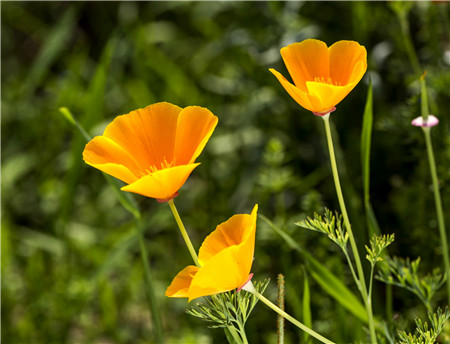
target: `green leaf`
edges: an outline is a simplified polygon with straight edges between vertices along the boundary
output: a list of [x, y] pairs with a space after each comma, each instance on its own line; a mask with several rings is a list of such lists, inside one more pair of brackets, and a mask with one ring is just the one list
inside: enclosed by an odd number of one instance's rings
[[262, 214], [257, 216], [267, 223], [272, 230], [279, 234], [289, 247], [301, 254], [306, 261], [311, 275], [322, 287], [326, 292], [344, 307], [362, 321], [366, 323], [368, 322], [367, 315], [364, 307], [356, 296], [334, 275], [318, 261], [314, 258], [290, 236]]
[[369, 85], [363, 117], [362, 131], [361, 136], [361, 154], [362, 172], [364, 191], [364, 200], [367, 201], [369, 200], [370, 168], [370, 155], [371, 141], [373, 118], [373, 99], [372, 82], [369, 78]]
[[364, 195], [364, 201], [367, 225], [369, 230], [369, 236], [377, 235], [381, 234], [379, 227], [370, 203], [370, 154], [373, 119], [373, 90], [371, 78], [369, 84], [369, 85], [363, 118], [360, 149], [361, 153], [362, 172]]

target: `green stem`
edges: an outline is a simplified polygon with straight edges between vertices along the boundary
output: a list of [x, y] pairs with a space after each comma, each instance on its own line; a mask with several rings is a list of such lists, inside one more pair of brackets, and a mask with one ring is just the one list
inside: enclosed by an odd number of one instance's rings
[[324, 121], [328, 147], [330, 156], [330, 159], [333, 175], [336, 191], [342, 214], [345, 226], [349, 235], [350, 242], [356, 265], [359, 277], [359, 283], [358, 287], [361, 293], [366, 309], [367, 314], [371, 340], [372, 344], [377, 344], [371, 299], [368, 296], [363, 269], [355, 239], [351, 227], [345, 204], [339, 178], [336, 160], [329, 121], [329, 114], [327, 114], [322, 116]]
[[160, 315], [155, 295], [154, 294], [153, 279], [151, 273], [150, 267], [148, 261], [148, 256], [146, 248], [142, 231], [142, 225], [141, 221], [137, 219], [136, 222], [136, 228], [139, 239], [139, 241], [141, 256], [144, 267], [146, 287], [147, 300], [149, 308], [151, 312], [151, 316], [155, 333], [155, 338], [158, 343], [162, 343], [164, 342], [162, 334], [162, 324]]
[[422, 127], [424, 133], [427, 149], [430, 171], [432, 179], [433, 185], [434, 196], [436, 209], [439, 229], [444, 261], [444, 264], [447, 275], [447, 286], [448, 302], [450, 305], [450, 268], [449, 255], [446, 234], [445, 224], [442, 203], [440, 194], [439, 190], [437, 173], [431, 138], [430, 131], [430, 127]]
[[353, 264], [348, 253], [348, 251], [346, 247], [345, 250], [343, 250], [347, 260], [349, 266], [353, 277], [355, 282], [359, 289], [359, 280], [354, 269]]
[[266, 298], [255, 289], [253, 285], [250, 280], [243, 289], [252, 293], [258, 297], [261, 301], [278, 314], [280, 315], [293, 324], [313, 337], [326, 344], [336, 344], [329, 340], [308, 327], [303, 324], [278, 307]]
[[415, 73], [419, 74], [422, 72], [418, 58], [415, 52], [410, 33], [409, 25], [406, 12], [402, 12], [404, 13], [398, 15], [399, 20], [401, 28], [402, 36], [405, 46], [406, 52], [410, 61], [412, 67]]
[[241, 323], [239, 321], [238, 324], [240, 336], [241, 337], [244, 344], [248, 344], [248, 340], [246, 335], [245, 330]]
[[[247, 344], [249, 343], [244, 343], [237, 331], [233, 326], [228, 326], [224, 329], [227, 335], [228, 333], [233, 338], [234, 342], [234, 344]], [[228, 339], [228, 335], [227, 336]], [[229, 341], [230, 343], [230, 340]]]
[[[284, 306], [285, 299], [284, 298], [284, 285], [285, 283], [283, 274], [279, 274], [277, 279], [278, 285], [278, 307], [282, 310], [284, 311], [285, 307]], [[284, 320], [285, 320], [280, 314], [277, 318], [277, 344], [284, 344]]]
[[368, 297], [370, 300], [372, 297], [372, 291], [373, 281], [374, 269], [375, 265], [372, 264], [371, 267], [370, 277], [369, 282], [370, 280], [369, 284], [369, 288]]
[[172, 199], [168, 201], [168, 202], [176, 221], [184, 240], [189, 251], [196, 266], [200, 267], [200, 266], [196, 252], [192, 244], [185, 228], [177, 210], [173, 201], [173, 199]]

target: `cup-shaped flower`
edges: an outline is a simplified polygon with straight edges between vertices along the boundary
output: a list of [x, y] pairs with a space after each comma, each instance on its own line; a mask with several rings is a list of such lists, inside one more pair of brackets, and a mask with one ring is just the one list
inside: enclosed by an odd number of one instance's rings
[[367, 53], [365, 48], [355, 41], [339, 41], [328, 47], [324, 42], [314, 39], [308, 39], [298, 43], [294, 43], [282, 48], [281, 53], [282, 57], [294, 84], [290, 83], [284, 76], [274, 69], [270, 69], [285, 89], [298, 104], [318, 115], [330, 113], [336, 105], [343, 100], [362, 78], [367, 68]]
[[235, 289], [244, 285], [248, 280], [253, 260], [254, 253], [257, 211], [258, 206], [256, 204], [251, 214], [243, 214], [235, 215], [225, 222], [219, 225], [204, 241], [199, 251], [199, 256], [200, 267], [192, 265], [188, 266], [178, 273], [166, 291], [165, 295], [171, 297], [186, 297], [190, 300], [200, 297], [217, 294]]
[[208, 109], [197, 106], [190, 106], [183, 109], [175, 105], [165, 102], [160, 102], [117, 117], [107, 126], [102, 136], [96, 136], [87, 144], [83, 152], [84, 162], [100, 170], [121, 180], [127, 184], [122, 190], [132, 192], [160, 200], [167, 200], [173, 198], [185, 182], [195, 167], [200, 164], [194, 162], [202, 151], [219, 120]]

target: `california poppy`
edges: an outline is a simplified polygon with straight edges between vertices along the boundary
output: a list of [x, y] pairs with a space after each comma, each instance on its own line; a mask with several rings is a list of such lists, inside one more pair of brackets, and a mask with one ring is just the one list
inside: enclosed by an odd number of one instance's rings
[[256, 204], [251, 214], [243, 214], [235, 215], [225, 222], [217, 226], [216, 230], [211, 233], [204, 241], [199, 251], [199, 256], [200, 267], [190, 265], [179, 272], [167, 289], [165, 295], [171, 297], [188, 297], [189, 301], [196, 298], [221, 293], [241, 287], [248, 281], [253, 259], [255, 242], [256, 220], [258, 206]]
[[194, 162], [202, 151], [219, 120], [208, 109], [197, 106], [190, 106], [183, 109], [175, 105], [165, 102], [160, 102], [117, 117], [107, 126], [102, 136], [94, 137], [86, 146], [83, 152], [84, 162], [127, 183], [121, 190], [132, 192], [163, 201], [173, 198], [189, 176], [193, 169], [200, 164]]
[[270, 69], [293, 99], [303, 107], [317, 115], [321, 115], [331, 112], [338, 103], [343, 100], [352, 89], [356, 86], [363, 76], [367, 68], [367, 53], [365, 48], [355, 41], [339, 41], [328, 47], [324, 42], [314, 39], [308, 39], [298, 43], [294, 43], [281, 49], [281, 54], [289, 73], [293, 80], [294, 84], [290, 83], [286, 78], [274, 69]]

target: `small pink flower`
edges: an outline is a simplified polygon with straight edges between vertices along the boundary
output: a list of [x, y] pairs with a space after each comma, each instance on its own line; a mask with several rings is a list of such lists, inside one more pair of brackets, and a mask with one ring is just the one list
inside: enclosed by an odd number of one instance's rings
[[419, 127], [431, 127], [436, 126], [439, 122], [439, 121], [435, 116], [431, 115], [429, 115], [427, 121], [424, 121], [423, 117], [421, 116], [418, 117], [414, 119], [411, 123], [413, 125]]

